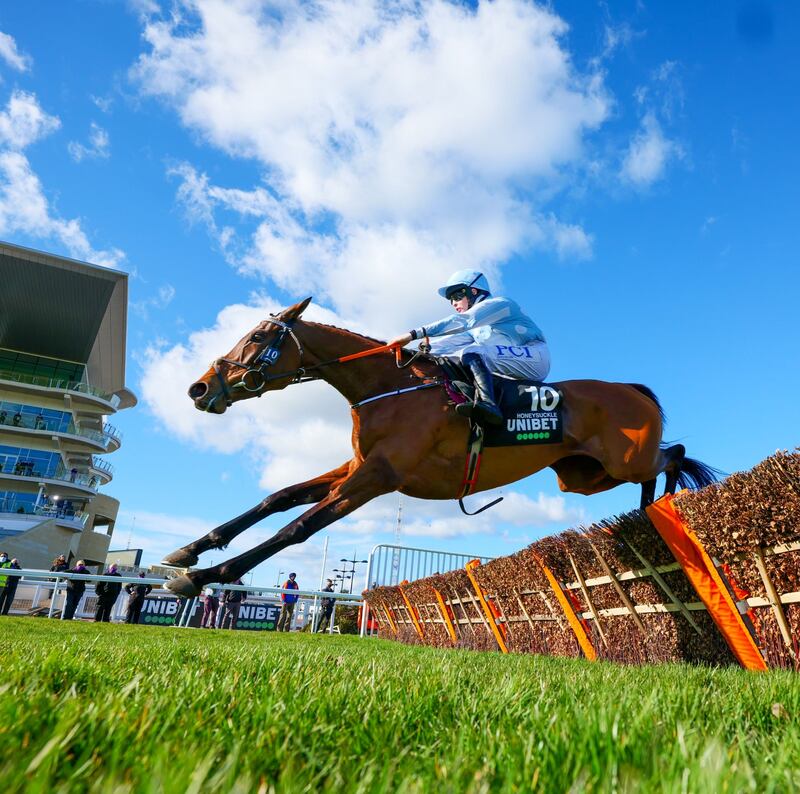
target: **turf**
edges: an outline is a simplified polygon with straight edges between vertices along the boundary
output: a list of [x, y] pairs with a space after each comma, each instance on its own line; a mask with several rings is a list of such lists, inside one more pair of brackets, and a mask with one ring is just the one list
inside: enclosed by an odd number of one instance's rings
[[137, 626], [100, 625], [4, 617], [0, 621], [0, 774], [5, 792], [95, 791], [100, 792], [362, 792], [665, 791], [669, 792], [788, 791], [800, 789], [800, 677], [791, 673], [750, 674], [737, 670], [680, 666], [632, 667], [539, 657], [409, 647], [382, 640], [272, 633], [218, 632]]

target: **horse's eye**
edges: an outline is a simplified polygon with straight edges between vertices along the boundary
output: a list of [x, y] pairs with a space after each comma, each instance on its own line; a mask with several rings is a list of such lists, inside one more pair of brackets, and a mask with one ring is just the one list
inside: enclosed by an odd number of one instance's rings
[[266, 339], [266, 333], [262, 331], [258, 331], [253, 333], [250, 339], [250, 342], [259, 344], [263, 343]]

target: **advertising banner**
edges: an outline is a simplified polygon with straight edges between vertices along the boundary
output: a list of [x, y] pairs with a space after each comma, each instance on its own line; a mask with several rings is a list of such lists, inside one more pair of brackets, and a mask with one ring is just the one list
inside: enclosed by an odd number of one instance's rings
[[[235, 628], [242, 630], [274, 630], [280, 611], [280, 604], [273, 601], [250, 600], [240, 605]], [[140, 624], [171, 626], [175, 624], [179, 613], [184, 607], [185, 601], [174, 596], [150, 595], [146, 597], [141, 613]], [[188, 625], [199, 628], [203, 613], [204, 603], [197, 598]], [[220, 605], [220, 611], [225, 608]]]

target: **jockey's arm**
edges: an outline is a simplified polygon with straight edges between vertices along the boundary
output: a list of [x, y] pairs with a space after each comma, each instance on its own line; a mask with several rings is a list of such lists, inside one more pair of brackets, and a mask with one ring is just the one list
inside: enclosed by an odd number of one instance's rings
[[387, 344], [394, 345], [404, 345], [416, 339], [421, 339], [425, 337], [436, 337], [469, 332], [471, 329], [503, 321], [512, 315], [513, 308], [511, 302], [504, 298], [490, 298], [475, 304], [467, 310], [459, 314], [453, 314], [432, 323], [422, 326], [392, 340]]

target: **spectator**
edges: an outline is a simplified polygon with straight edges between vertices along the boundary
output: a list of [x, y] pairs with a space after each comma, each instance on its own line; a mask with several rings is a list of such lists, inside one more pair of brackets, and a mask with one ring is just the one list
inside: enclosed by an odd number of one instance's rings
[[[52, 564], [50, 568], [50, 572], [59, 572], [66, 571], [68, 567], [65, 556], [64, 555], [60, 555], [54, 559]], [[55, 598], [55, 588], [50, 591], [50, 598]]]
[[[111, 611], [122, 589], [122, 583], [101, 581], [96, 583], [95, 590], [97, 597], [97, 603], [94, 622], [110, 622]], [[106, 571], [104, 575], [109, 576], [120, 577], [116, 564], [112, 564]]]
[[75, 482], [77, 477], [78, 472], [77, 468], [73, 467], [70, 471], [70, 480], [71, 482]]
[[[330, 622], [336, 599], [334, 598], [323, 598], [321, 601], [321, 615], [319, 623], [317, 627], [317, 632], [320, 633], [324, 631], [323, 624], [330, 627]], [[326, 586], [321, 590], [324, 592], [334, 592], [334, 583], [332, 579], [327, 579]]]
[[[224, 613], [219, 627], [225, 629], [228, 620], [228, 629], [235, 629], [240, 607], [246, 599], [245, 592], [237, 590], [225, 590], [223, 593], [224, 609]], [[231, 584], [238, 585], [243, 585], [242, 579], [237, 579]]]
[[[18, 583], [18, 577], [2, 575], [0, 578], [0, 615], [6, 615], [10, 608]], [[10, 560], [6, 552], [0, 552], [0, 570], [9, 569], [19, 569], [16, 559]]]
[[[129, 624], [138, 624], [142, 608], [146, 597], [152, 590], [152, 585], [145, 583], [140, 584], [134, 583], [128, 583], [125, 587], [128, 597], [125, 622]], [[138, 577], [145, 578], [145, 572], [141, 572]]]
[[68, 566], [67, 567], [66, 559], [64, 555], [60, 555], [55, 558], [49, 570], [52, 572], [59, 572], [67, 570]]
[[[295, 594], [281, 593], [282, 606], [276, 629], [278, 631], [290, 631], [294, 608], [299, 596]], [[295, 581], [296, 577], [296, 573], [289, 573], [289, 579], [283, 584], [283, 589], [299, 589], [299, 585]]]
[[[68, 579], [66, 587], [66, 600], [64, 608], [63, 619], [68, 620], [72, 620], [78, 605], [85, 591], [86, 585], [85, 580]], [[87, 574], [88, 571], [83, 560], [78, 560], [74, 568], [67, 571], [67, 573], [82, 574]]]
[[46, 429], [45, 422], [42, 414], [38, 414], [36, 418], [35, 425], [36, 430]]
[[207, 587], [203, 592], [204, 612], [200, 623], [201, 628], [207, 628], [212, 629], [216, 627], [216, 620], [220, 602], [216, 591], [212, 587]]
[[5, 424], [6, 422], [7, 415], [7, 411], [5, 410], [0, 410], [0, 424]]
[[21, 413], [20, 412], [16, 412], [13, 417], [12, 422], [13, 426], [17, 427], [21, 425], [22, 419]]

